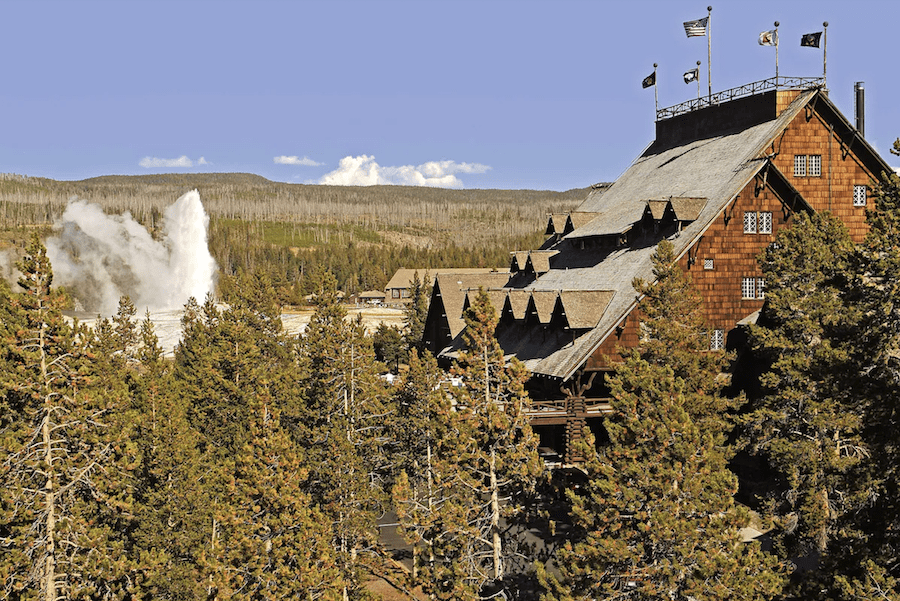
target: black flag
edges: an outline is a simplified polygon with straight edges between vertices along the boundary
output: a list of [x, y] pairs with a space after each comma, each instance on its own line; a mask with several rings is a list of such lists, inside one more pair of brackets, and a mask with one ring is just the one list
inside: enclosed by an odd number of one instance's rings
[[820, 48], [820, 39], [822, 35], [822, 32], [812, 33], [804, 34], [801, 38], [801, 46]]
[[686, 72], [685, 72], [683, 76], [684, 78], [684, 82], [687, 84], [698, 79], [699, 77], [699, 68], [695, 68], [691, 70]]
[[655, 71], [649, 75], [642, 80], [642, 87], [647, 88], [656, 85], [656, 71]]

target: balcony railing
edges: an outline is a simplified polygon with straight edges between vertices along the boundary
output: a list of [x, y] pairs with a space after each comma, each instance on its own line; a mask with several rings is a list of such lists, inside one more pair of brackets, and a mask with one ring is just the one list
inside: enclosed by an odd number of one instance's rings
[[779, 76], [755, 82], [695, 99], [673, 106], [657, 110], [657, 121], [663, 120], [704, 108], [714, 106], [740, 98], [762, 93], [771, 90], [802, 90], [825, 87], [825, 78], [819, 78], [783, 77]]
[[[532, 417], [564, 416], [568, 414], [569, 408], [567, 399], [546, 399], [538, 400], [532, 399], [528, 414]], [[584, 398], [584, 414], [591, 415], [610, 412], [610, 398]]]

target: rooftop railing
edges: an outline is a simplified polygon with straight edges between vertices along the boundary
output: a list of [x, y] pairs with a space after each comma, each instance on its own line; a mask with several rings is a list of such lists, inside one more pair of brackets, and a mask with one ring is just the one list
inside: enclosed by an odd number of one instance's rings
[[774, 77], [734, 88], [698, 98], [669, 107], [657, 110], [657, 121], [663, 120], [704, 108], [714, 106], [740, 98], [762, 93], [771, 90], [802, 90], [825, 87], [825, 78], [778, 77]]

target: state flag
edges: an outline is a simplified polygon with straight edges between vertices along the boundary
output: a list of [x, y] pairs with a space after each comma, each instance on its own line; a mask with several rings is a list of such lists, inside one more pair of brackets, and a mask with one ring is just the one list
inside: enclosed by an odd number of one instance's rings
[[689, 21], [683, 23], [687, 37], [694, 37], [705, 36], [709, 17], [705, 17], [701, 19]]
[[642, 80], [642, 87], [647, 88], [656, 85], [656, 71], [655, 71], [649, 75]]
[[759, 45], [766, 46], [776, 46], [778, 41], [777, 34], [777, 30], [771, 30], [760, 33], [758, 41]]
[[812, 33], [804, 34], [801, 39], [801, 46], [820, 48], [820, 39], [822, 35], [822, 32]]

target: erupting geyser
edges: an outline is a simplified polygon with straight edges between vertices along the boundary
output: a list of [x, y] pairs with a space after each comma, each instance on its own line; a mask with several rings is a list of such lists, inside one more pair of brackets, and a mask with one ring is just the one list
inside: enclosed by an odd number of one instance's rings
[[181, 308], [191, 296], [201, 303], [214, 288], [216, 265], [208, 250], [207, 239], [208, 218], [197, 191], [193, 189], [165, 210], [159, 241], [129, 215], [106, 215], [99, 206], [80, 200], [71, 200], [56, 227], [57, 233], [47, 240], [47, 249], [54, 273], [54, 284], [67, 287], [85, 310], [107, 316], [116, 313], [120, 296], [129, 295], [140, 316], [147, 308], [152, 312]]

